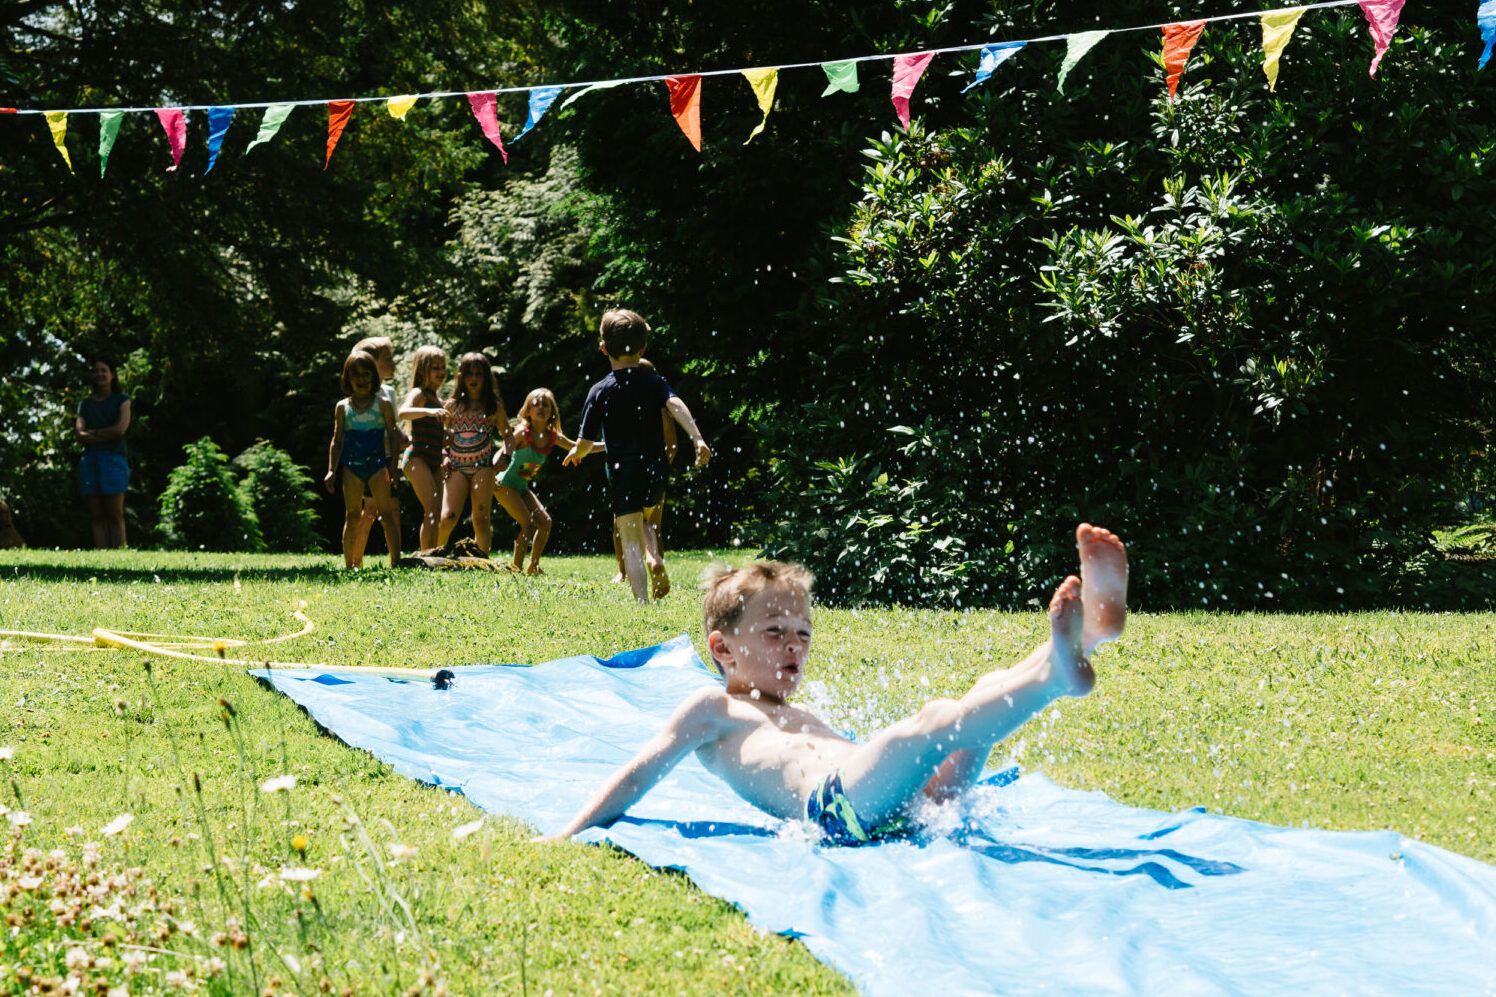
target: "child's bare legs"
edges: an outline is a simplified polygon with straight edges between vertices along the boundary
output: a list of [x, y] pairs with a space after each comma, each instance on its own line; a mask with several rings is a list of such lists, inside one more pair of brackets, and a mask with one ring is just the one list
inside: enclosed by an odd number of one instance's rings
[[437, 546], [445, 546], [459, 521], [471, 488], [471, 479], [463, 471], [454, 469], [446, 479], [442, 505], [441, 518], [438, 525]]
[[410, 483], [423, 509], [423, 516], [419, 531], [419, 549], [429, 549], [438, 545], [438, 528], [441, 512], [441, 490], [436, 476], [422, 459], [411, 459], [406, 466], [405, 476]]
[[539, 561], [548, 541], [553, 520], [532, 490], [525, 493], [524, 498], [531, 515], [530, 555], [529, 574], [540, 574]]
[[913, 716], [892, 725], [852, 752], [839, 770], [843, 789], [865, 825], [876, 825], [903, 811], [923, 792], [940, 800], [964, 789], [996, 743], [1061, 696], [1084, 696], [1094, 686], [1094, 674], [1082, 653], [1083, 612], [1080, 579], [1070, 575], [1058, 588], [1049, 607], [1051, 638], [1015, 667], [983, 677], [959, 700], [933, 700]]
[[1117, 536], [1106, 529], [1082, 523], [1076, 533], [1081, 564], [1082, 600], [1084, 606], [1083, 649], [1088, 656], [1099, 644], [1118, 639], [1125, 625], [1128, 566], [1125, 547]]
[[364, 550], [364, 544], [359, 536], [359, 528], [364, 499], [364, 481], [345, 466], [341, 471], [341, 480], [345, 509], [345, 517], [342, 535], [342, 545], [346, 568], [357, 568], [361, 566]]
[[662, 504], [644, 509], [642, 526], [646, 567], [651, 580], [651, 596], [656, 600], [664, 598], [670, 591], [670, 582], [660, 546], [659, 525], [663, 508]]
[[472, 491], [472, 513], [475, 541], [486, 556], [492, 548], [492, 509], [495, 484], [495, 469], [491, 466], [480, 468], [473, 476], [471, 483]]
[[372, 498], [365, 496], [361, 504], [361, 516], [355, 528], [354, 544], [361, 560], [366, 550], [368, 542], [374, 524], [379, 515], [378, 505]]
[[626, 581], [626, 576], [621, 541], [618, 527], [617, 516], [612, 516], [612, 535], [613, 545], [617, 567], [617, 573], [612, 581], [618, 583]]
[[85, 496], [84, 500], [89, 514], [91, 531], [94, 547], [101, 549], [110, 549], [123, 547], [125, 543], [124, 502], [124, 493]]
[[531, 556], [531, 573], [539, 573], [538, 562], [551, 528], [551, 519], [532, 492], [522, 492], [500, 485], [495, 490], [495, 496], [499, 503], [520, 527], [515, 540], [511, 568], [517, 573], [524, 569], [524, 561], [527, 551]]
[[641, 603], [649, 602], [645, 557], [645, 536], [642, 512], [616, 516], [616, 521], [619, 532], [626, 575], [636, 600]]
[[[381, 470], [369, 479], [368, 483], [377, 511], [378, 517], [382, 522], [388, 551], [390, 567], [397, 566], [400, 556], [401, 543], [398, 506], [392, 492], [391, 477], [387, 471]], [[361, 558], [363, 551], [363, 547], [359, 545], [358, 550]]]

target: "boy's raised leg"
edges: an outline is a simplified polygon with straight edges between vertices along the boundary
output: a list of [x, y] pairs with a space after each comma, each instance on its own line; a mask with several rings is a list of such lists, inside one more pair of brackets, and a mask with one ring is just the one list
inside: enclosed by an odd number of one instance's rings
[[1076, 537], [1080, 558], [1081, 596], [1084, 607], [1083, 650], [1088, 656], [1099, 644], [1117, 639], [1123, 631], [1126, 615], [1126, 599], [1128, 583], [1128, 565], [1125, 547], [1120, 538], [1106, 529], [1083, 523], [1077, 528]]
[[[954, 779], [969, 780], [976, 759], [984, 761], [993, 746], [1059, 697], [1086, 695], [1094, 685], [1094, 674], [1082, 652], [1083, 611], [1080, 579], [1070, 575], [1056, 591], [1049, 607], [1051, 638], [1013, 668], [985, 676], [958, 700], [933, 700], [913, 716], [892, 725], [858, 748], [839, 769], [843, 789], [865, 826], [877, 825], [904, 811], [924, 791], [938, 798], [948, 795], [936, 781], [943, 773]], [[970, 752], [949, 765], [945, 765], [953, 754]]]

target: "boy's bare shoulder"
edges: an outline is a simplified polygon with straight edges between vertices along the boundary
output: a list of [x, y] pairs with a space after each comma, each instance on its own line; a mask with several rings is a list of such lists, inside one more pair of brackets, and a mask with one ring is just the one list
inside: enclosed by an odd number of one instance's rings
[[731, 711], [733, 700], [723, 688], [707, 688], [695, 692], [682, 701], [675, 714], [674, 723], [678, 727], [699, 735], [716, 735], [735, 720]]

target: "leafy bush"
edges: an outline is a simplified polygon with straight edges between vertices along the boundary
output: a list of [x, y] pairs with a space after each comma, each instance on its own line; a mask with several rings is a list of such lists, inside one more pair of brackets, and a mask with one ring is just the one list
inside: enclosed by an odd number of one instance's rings
[[310, 478], [289, 454], [265, 440], [260, 440], [237, 456], [232, 463], [246, 473], [238, 488], [241, 504], [253, 512], [261, 528], [265, 548], [271, 551], [297, 553], [318, 550], [322, 544], [316, 529], [316, 497]]
[[211, 438], [204, 437], [183, 447], [187, 461], [171, 471], [159, 503], [160, 517], [159, 529], [164, 545], [169, 548], [223, 551], [262, 551], [265, 545], [254, 509], [236, 485], [229, 459]]

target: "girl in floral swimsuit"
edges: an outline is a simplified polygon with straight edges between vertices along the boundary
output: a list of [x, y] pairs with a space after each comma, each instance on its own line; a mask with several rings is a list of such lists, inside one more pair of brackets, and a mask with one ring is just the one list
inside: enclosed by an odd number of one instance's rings
[[[550, 533], [552, 520], [533, 490], [533, 482], [557, 443], [569, 450], [575, 443], [562, 432], [556, 398], [548, 388], [537, 388], [527, 396], [514, 427], [509, 465], [499, 482], [495, 494], [499, 503], [519, 525], [510, 570], [535, 575], [542, 574], [539, 562]], [[526, 550], [531, 559], [527, 570], [524, 565]]]
[[491, 364], [484, 354], [473, 352], [459, 358], [458, 374], [454, 395], [446, 404], [450, 434], [444, 463], [445, 490], [437, 535], [438, 546], [447, 543], [471, 494], [474, 539], [485, 554], [491, 549], [491, 513], [495, 476], [493, 461], [496, 434], [505, 439], [511, 430], [507, 413], [495, 387]]

